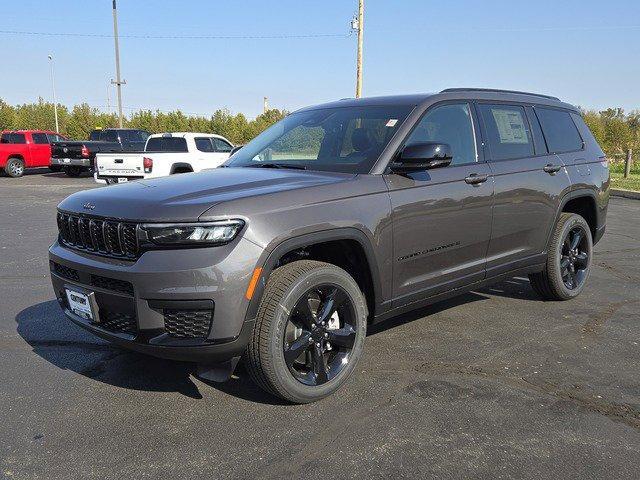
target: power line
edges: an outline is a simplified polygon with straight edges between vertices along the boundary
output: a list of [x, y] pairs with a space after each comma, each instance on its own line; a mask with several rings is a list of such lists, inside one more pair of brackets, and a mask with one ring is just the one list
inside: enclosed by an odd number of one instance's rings
[[[208, 39], [212, 40], [241, 39], [251, 40], [256, 39], [260, 40], [265, 39], [293, 39], [316, 38], [345, 38], [351, 35], [348, 33], [319, 33], [317, 34], [283, 34], [261, 35], [145, 35], [135, 34], [123, 35], [119, 35], [119, 38], [146, 39]], [[114, 35], [110, 34], [85, 33], [69, 32], [36, 32], [28, 31], [0, 30], [0, 34], [15, 35], [40, 36], [71, 37], [106, 38], [114, 38]]]

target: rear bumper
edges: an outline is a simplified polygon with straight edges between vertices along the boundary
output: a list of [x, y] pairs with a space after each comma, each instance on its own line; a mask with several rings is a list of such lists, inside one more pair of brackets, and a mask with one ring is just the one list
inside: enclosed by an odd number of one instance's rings
[[[205, 363], [222, 362], [241, 355], [245, 348], [253, 327], [253, 319], [246, 319], [248, 303], [244, 296], [255, 263], [260, 253], [259, 248], [250, 242], [242, 239], [227, 246], [202, 249], [155, 251], [146, 252], [135, 262], [100, 257], [62, 247], [57, 242], [50, 247], [49, 254], [52, 284], [56, 297], [66, 316], [76, 324], [99, 337], [129, 349], [167, 359]], [[87, 294], [92, 305], [93, 319], [89, 320], [70, 310], [66, 293], [67, 288]]]
[[87, 167], [87, 168], [91, 167], [91, 160], [87, 158], [80, 158], [82, 159], [74, 158], [54, 158], [52, 157], [50, 161], [50, 165], [63, 166], [74, 166]]

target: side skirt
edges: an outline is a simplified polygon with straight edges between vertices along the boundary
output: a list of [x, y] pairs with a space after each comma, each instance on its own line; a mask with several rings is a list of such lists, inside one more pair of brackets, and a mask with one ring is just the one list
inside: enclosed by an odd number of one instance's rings
[[432, 304], [481, 288], [492, 285], [513, 277], [543, 271], [546, 264], [542, 263], [508, 271], [495, 276], [441, 293], [403, 305], [397, 307], [375, 316], [370, 324], [376, 324], [388, 319], [407, 312], [425, 307]]

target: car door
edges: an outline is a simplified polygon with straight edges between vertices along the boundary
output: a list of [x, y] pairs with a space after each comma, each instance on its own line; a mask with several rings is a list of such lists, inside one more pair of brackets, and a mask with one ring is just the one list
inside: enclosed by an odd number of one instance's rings
[[211, 137], [194, 137], [196, 164], [197, 165], [193, 165], [195, 171], [199, 171], [205, 169], [215, 168], [219, 165], [218, 160], [218, 155], [215, 151], [215, 146]]
[[530, 265], [544, 262], [544, 253], [549, 233], [554, 223], [562, 192], [569, 187], [569, 179], [561, 159], [556, 155], [549, 153], [538, 121], [530, 105], [478, 102], [478, 106], [486, 147], [486, 155], [494, 177], [495, 187], [491, 240], [487, 254], [487, 277]]
[[26, 162], [26, 167], [40, 167], [49, 166], [50, 161], [51, 151], [48, 138], [46, 133], [35, 133], [31, 133], [31, 139], [29, 146], [30, 157]]
[[480, 137], [474, 110], [469, 102], [462, 101], [435, 105], [428, 110], [405, 141], [404, 146], [419, 142], [436, 142], [449, 144], [454, 155], [451, 164], [445, 167], [401, 174], [391, 173], [384, 176], [388, 186], [392, 211], [394, 265], [393, 272], [394, 308], [483, 279], [485, 274], [485, 258], [490, 235], [492, 210], [493, 182], [490, 170], [478, 148]]

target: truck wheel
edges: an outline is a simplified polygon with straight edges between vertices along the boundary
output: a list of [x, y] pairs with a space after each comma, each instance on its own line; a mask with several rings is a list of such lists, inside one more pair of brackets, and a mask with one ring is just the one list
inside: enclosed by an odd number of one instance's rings
[[23, 160], [19, 158], [9, 158], [6, 164], [4, 169], [7, 174], [11, 177], [16, 178], [21, 177], [24, 173], [25, 169], [25, 165]]
[[562, 213], [557, 223], [552, 236], [545, 268], [542, 272], [529, 275], [530, 283], [538, 295], [547, 300], [569, 300], [580, 294], [584, 287], [590, 272], [593, 246], [590, 228], [584, 218], [579, 215], [570, 213]]
[[56, 173], [60, 172], [62, 169], [63, 168], [59, 165], [50, 165], [49, 168], [50, 171]]
[[364, 296], [355, 280], [344, 270], [334, 265], [322, 262], [305, 260], [292, 262], [275, 270], [268, 280], [259, 308], [255, 326], [246, 351], [246, 366], [254, 381], [267, 392], [294, 403], [307, 403], [319, 400], [331, 394], [343, 385], [352, 373], [363, 351], [367, 320], [367, 308]]
[[67, 176], [72, 177], [79, 177], [82, 172], [82, 168], [77, 166], [67, 166], [69, 167], [64, 167], [64, 172]]

